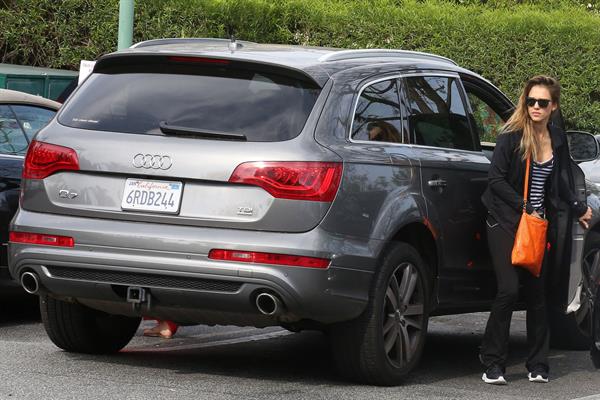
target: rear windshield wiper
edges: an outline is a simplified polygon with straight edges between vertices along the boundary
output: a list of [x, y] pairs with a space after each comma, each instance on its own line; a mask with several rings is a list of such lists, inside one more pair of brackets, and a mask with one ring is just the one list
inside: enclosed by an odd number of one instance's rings
[[247, 137], [243, 134], [231, 133], [215, 131], [206, 129], [202, 129], [172, 125], [167, 124], [164, 120], [159, 123], [159, 127], [162, 133], [166, 134], [177, 135], [190, 135], [196, 137], [200, 137], [204, 138], [225, 140], [246, 141]]

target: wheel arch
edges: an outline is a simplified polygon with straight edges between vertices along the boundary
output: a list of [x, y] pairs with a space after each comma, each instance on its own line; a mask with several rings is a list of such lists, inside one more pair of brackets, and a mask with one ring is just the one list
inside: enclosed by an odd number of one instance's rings
[[379, 259], [382, 260], [385, 254], [398, 243], [402, 242], [410, 245], [415, 248], [421, 257], [429, 274], [431, 300], [430, 305], [435, 306], [436, 304], [435, 299], [437, 299], [438, 280], [437, 281], [441, 252], [439, 246], [439, 242], [437, 239], [437, 233], [428, 221], [425, 219], [420, 221], [419, 220], [408, 222], [397, 229], [382, 249]]

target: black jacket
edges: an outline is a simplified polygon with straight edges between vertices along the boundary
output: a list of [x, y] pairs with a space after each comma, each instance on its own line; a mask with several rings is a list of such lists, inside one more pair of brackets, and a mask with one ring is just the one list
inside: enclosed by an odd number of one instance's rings
[[[499, 134], [488, 175], [488, 186], [482, 197], [482, 201], [494, 219], [506, 230], [514, 236], [520, 219], [523, 207], [523, 188], [525, 175], [526, 161], [522, 160], [519, 148], [522, 132]], [[570, 207], [574, 216], [580, 217], [587, 211], [587, 205], [577, 201], [573, 188], [573, 180], [570, 168], [570, 156], [565, 131], [552, 124], [549, 128], [554, 157], [554, 168], [546, 184], [545, 200], [546, 214], [552, 224], [552, 216], [560, 207], [561, 201]], [[527, 210], [530, 214], [534, 209], [528, 204]]]

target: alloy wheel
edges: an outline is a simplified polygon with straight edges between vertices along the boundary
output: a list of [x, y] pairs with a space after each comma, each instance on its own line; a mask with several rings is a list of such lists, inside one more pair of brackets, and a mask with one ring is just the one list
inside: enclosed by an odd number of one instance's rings
[[585, 254], [583, 261], [583, 271], [581, 307], [575, 314], [578, 325], [582, 326], [589, 329], [589, 326], [591, 314], [596, 296], [597, 287], [600, 279], [600, 248], [593, 248]]
[[383, 335], [384, 351], [389, 362], [396, 368], [402, 368], [413, 359], [424, 334], [423, 330], [424, 308], [424, 296], [423, 283], [415, 266], [410, 263], [401, 263], [391, 275], [388, 283], [384, 303], [384, 313], [382, 335]]

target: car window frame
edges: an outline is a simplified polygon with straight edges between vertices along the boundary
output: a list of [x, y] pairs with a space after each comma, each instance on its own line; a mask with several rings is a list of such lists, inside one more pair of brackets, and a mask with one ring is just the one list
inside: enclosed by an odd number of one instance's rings
[[[469, 100], [468, 99], [467, 91], [469, 91], [490, 107], [490, 108], [506, 122], [510, 117], [513, 111], [514, 107], [513, 103], [498, 89], [484, 80], [467, 74], [461, 76], [470, 112], [473, 119], [472, 123], [476, 128], [476, 123], [474, 117], [473, 109]], [[478, 138], [478, 132], [475, 133]]]
[[[402, 75], [401, 80], [402, 88], [401, 92], [406, 96], [407, 90], [407, 82], [406, 78], [417, 77], [444, 77], [456, 79], [457, 89], [464, 108], [467, 114], [467, 118], [470, 137], [473, 144], [473, 149], [461, 149], [418, 144], [415, 139], [410, 133], [410, 125], [407, 120], [409, 131], [409, 138], [411, 146], [417, 146], [421, 148], [441, 149], [451, 151], [456, 151], [476, 153], [481, 153], [482, 149], [481, 145], [474, 121], [472, 118], [472, 112], [460, 74], [447, 71], [441, 71], [429, 70], [427, 71], [407, 73]], [[405, 97], [403, 104], [409, 104], [409, 99]], [[410, 114], [412, 114], [410, 110], [406, 111]]]
[[[369, 80], [365, 81], [361, 84], [352, 104], [353, 104], [350, 115], [350, 125], [347, 134], [348, 141], [352, 143], [363, 144], [376, 144], [380, 146], [386, 146], [390, 145], [395, 146], [401, 146], [411, 144], [405, 141], [408, 134], [405, 132], [407, 128], [406, 121], [406, 111], [401, 100], [404, 98], [402, 93], [403, 89], [401, 85], [401, 81], [402, 74], [396, 74], [381, 76], [375, 78], [371, 77]], [[353, 139], [352, 135], [354, 124], [354, 119], [358, 105], [358, 104], [365, 89], [373, 85], [388, 80], [396, 80], [396, 92], [398, 100], [398, 106], [402, 132], [400, 132], [402, 142], [390, 142]]]

